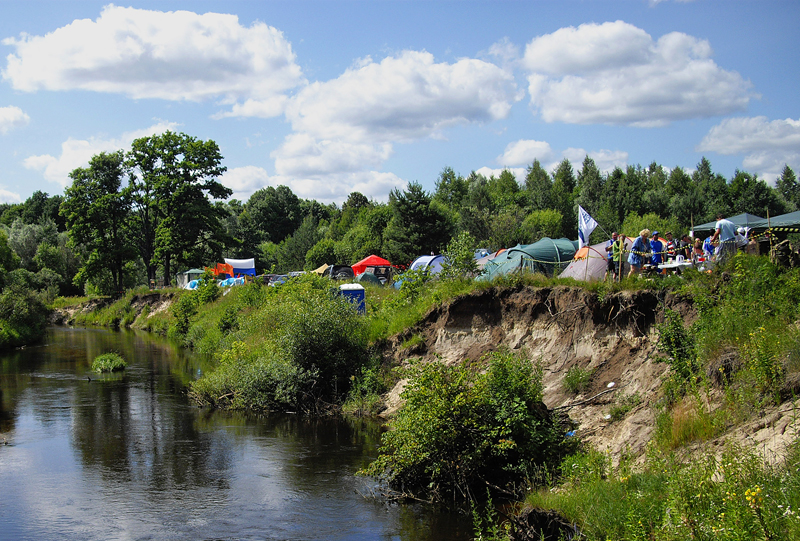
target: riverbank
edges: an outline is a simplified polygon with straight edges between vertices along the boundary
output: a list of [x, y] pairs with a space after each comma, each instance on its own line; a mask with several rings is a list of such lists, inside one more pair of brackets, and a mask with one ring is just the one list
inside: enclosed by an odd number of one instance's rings
[[[763, 469], [761, 477], [739, 475], [740, 482], [768, 483], [785, 499], [771, 499], [771, 512], [788, 505], [800, 506], [800, 488], [781, 484], [782, 470], [798, 442], [797, 419], [800, 374], [799, 279], [796, 270], [781, 271], [762, 258], [737, 259], [736, 268], [728, 272], [648, 283], [639, 280], [619, 285], [578, 286], [573, 283], [540, 279], [514, 279], [492, 285], [426, 284], [414, 295], [376, 288], [367, 290], [368, 314], [366, 318], [374, 364], [365, 364], [352, 375], [353, 387], [375, 390], [386, 384], [381, 415], [390, 419], [402, 404], [404, 368], [415, 359], [452, 365], [478, 361], [487, 353], [504, 349], [521, 352], [542, 366], [543, 400], [548, 408], [569, 414], [587, 451], [573, 459], [574, 469], [597, 475], [592, 498], [607, 493], [630, 499], [640, 489], [628, 484], [623, 492], [613, 492], [634, 475], [660, 488], [648, 497], [660, 502], [687, 502], [658, 470], [686, 479], [686, 484], [719, 481], [717, 466], [732, 453]], [[193, 345], [217, 356], [231, 391], [212, 395], [223, 399], [217, 406], [247, 407], [233, 401], [238, 391], [235, 376], [247, 365], [260, 373], [289, 365], [263, 364], [264, 346], [290, 307], [275, 288], [237, 290], [197, 314], [185, 336]], [[625, 508], [650, 518], [641, 531], [628, 527], [624, 515], [598, 525], [578, 507], [548, 495], [557, 494], [587, 495], [576, 486], [574, 477], [562, 472], [563, 485], [544, 484], [550, 489], [528, 503], [551, 506], [598, 537], [604, 532], [618, 539], [681, 539], [680, 532], [654, 537], [655, 532], [668, 531], [663, 521], [679, 511], [664, 504], [657, 510]], [[136, 317], [134, 309], [117, 310], [116, 321], [130, 320], [148, 326], [145, 308]], [[758, 519], [745, 499], [719, 512], [744, 513]], [[687, 467], [704, 463], [711, 475], [687, 474]], [[763, 531], [787, 526], [774, 512], [774, 523]], [[167, 322], [170, 311], [162, 308], [156, 318]], [[718, 520], [707, 528], [733, 528]], [[683, 513], [684, 520], [697, 520], [696, 516]], [[302, 305], [299, 292], [292, 301]], [[746, 490], [732, 483], [730, 490]]]

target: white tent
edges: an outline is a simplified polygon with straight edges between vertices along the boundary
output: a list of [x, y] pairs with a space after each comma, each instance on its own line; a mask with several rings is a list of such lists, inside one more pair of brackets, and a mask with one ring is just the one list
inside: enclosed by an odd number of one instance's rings
[[231, 265], [233, 269], [234, 276], [245, 275], [255, 276], [255, 262], [254, 258], [248, 259], [235, 259], [225, 258], [225, 263]]

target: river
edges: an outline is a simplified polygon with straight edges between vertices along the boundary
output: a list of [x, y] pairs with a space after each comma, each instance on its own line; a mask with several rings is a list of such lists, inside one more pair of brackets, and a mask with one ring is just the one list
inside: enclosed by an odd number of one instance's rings
[[[369, 497], [372, 482], [353, 474], [376, 456], [381, 426], [374, 422], [344, 419], [312, 419], [295, 415], [259, 416], [204, 410], [190, 404], [185, 386], [206, 368], [204, 361], [155, 336], [131, 332], [56, 327], [49, 330], [44, 344], [0, 355], [0, 539], [17, 540], [359, 540], [458, 541], [471, 538], [470, 518], [437, 511], [425, 505], [394, 505]], [[90, 372], [91, 359], [110, 350], [120, 353], [129, 365], [124, 374], [100, 375]]]

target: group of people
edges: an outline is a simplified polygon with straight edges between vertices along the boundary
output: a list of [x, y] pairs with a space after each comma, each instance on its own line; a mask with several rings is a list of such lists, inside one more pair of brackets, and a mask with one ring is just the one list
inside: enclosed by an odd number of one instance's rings
[[[628, 276], [640, 274], [645, 267], [658, 269], [658, 266], [667, 261], [678, 260], [690, 261], [694, 263], [709, 261], [724, 262], [739, 249], [743, 249], [748, 246], [748, 229], [743, 227], [737, 228], [733, 222], [718, 215], [714, 233], [705, 239], [693, 239], [686, 233], [677, 241], [671, 231], [666, 232], [663, 239], [659, 236], [659, 232], [643, 229], [633, 241], [627, 259], [630, 269]], [[606, 246], [607, 258], [606, 279], [612, 273], [616, 280], [619, 278], [626, 251], [625, 243], [626, 237], [614, 231]]]

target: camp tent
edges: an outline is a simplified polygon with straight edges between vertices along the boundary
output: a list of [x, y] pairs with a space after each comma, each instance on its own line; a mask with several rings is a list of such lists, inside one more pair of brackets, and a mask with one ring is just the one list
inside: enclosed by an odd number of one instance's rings
[[497, 251], [476, 259], [476, 263], [479, 270], [484, 270], [486, 263], [490, 261], [499, 256], [507, 250], [501, 249]]
[[765, 230], [770, 227], [780, 232], [780, 229], [787, 228], [800, 228], [800, 211], [793, 212], [773, 217], [768, 220], [764, 219], [750, 226], [758, 231]]
[[387, 260], [380, 257], [376, 255], [371, 255], [352, 265], [353, 272], [356, 276], [363, 273], [367, 267], [383, 266], [388, 267], [392, 264]]
[[178, 288], [187, 288], [187, 286], [192, 280], [196, 280], [200, 278], [203, 274], [204, 270], [194, 268], [176, 275], [176, 280]]
[[[730, 217], [726, 218], [733, 223], [737, 227], [747, 227], [753, 229], [757, 228], [766, 229], [766, 219], [747, 213], [743, 213]], [[714, 221], [694, 226], [694, 238], [703, 238], [714, 233], [717, 221], [715, 219]]]
[[323, 275], [325, 271], [329, 268], [329, 264], [324, 264], [317, 268], [310, 272], [312, 272], [321, 276]]
[[577, 242], [565, 238], [555, 239], [546, 237], [530, 245], [518, 245], [507, 250], [499, 256], [487, 262], [484, 267], [484, 274], [477, 279], [482, 280], [491, 280], [498, 276], [524, 270], [531, 272], [538, 272], [550, 275], [557, 273], [571, 262], [577, 249]]
[[225, 263], [232, 266], [234, 276], [248, 275], [255, 276], [255, 261], [253, 258], [247, 259], [235, 259], [225, 258]]
[[429, 274], [436, 274], [440, 272], [444, 263], [444, 255], [423, 255], [414, 260], [410, 266], [410, 270], [427, 270]]
[[[561, 273], [558, 277], [571, 278], [582, 281], [602, 280], [605, 275], [607, 264], [607, 253], [605, 250], [607, 242], [603, 242], [595, 245], [585, 246], [576, 252], [574, 259]], [[632, 243], [631, 238], [625, 238], [625, 249], [630, 250]], [[627, 262], [627, 254], [623, 254], [623, 260]]]

